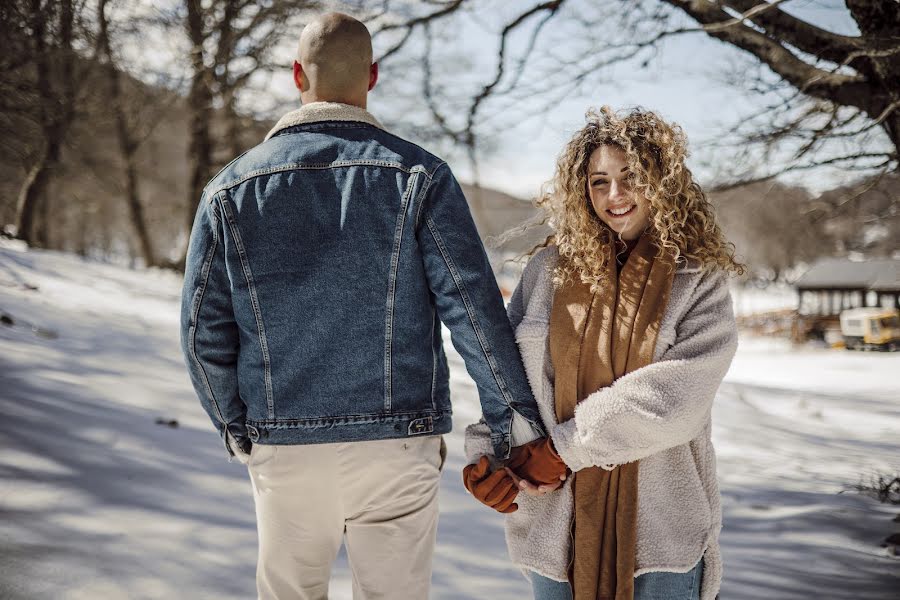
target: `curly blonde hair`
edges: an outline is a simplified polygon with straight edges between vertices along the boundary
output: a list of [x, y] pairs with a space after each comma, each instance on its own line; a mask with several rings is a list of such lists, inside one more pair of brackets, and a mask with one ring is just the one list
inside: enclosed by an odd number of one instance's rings
[[[713, 207], [685, 164], [688, 154], [686, 137], [680, 126], [668, 123], [652, 111], [636, 108], [618, 114], [607, 105], [598, 110], [589, 110], [586, 115], [586, 125], [574, 135], [558, 158], [554, 177], [546, 185], [536, 204], [545, 211], [554, 235], [550, 238], [558, 247], [560, 259], [553, 277], [557, 286], [568, 280], [578, 279], [595, 289], [603, 283], [609, 256], [615, 255], [617, 235], [602, 222], [595, 212], [588, 194], [588, 166], [592, 154], [599, 146], [610, 145], [620, 148], [625, 154], [634, 192], [647, 198], [650, 210], [648, 230], [662, 253], [671, 253], [678, 264], [693, 260], [705, 268], [719, 267], [737, 274], [743, 274], [743, 266], [734, 259], [734, 245], [727, 242], [715, 217]], [[614, 245], [611, 253], [605, 251], [607, 245]]]

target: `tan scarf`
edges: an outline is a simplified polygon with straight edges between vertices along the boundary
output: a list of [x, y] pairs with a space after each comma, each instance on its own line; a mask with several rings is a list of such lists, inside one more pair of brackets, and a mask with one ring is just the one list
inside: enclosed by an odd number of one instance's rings
[[[562, 423], [574, 417], [576, 404], [594, 392], [610, 385], [621, 376], [649, 364], [652, 360], [661, 321], [667, 305], [674, 275], [674, 262], [669, 255], [657, 257], [657, 247], [648, 234], [643, 234], [618, 275], [612, 246], [607, 246], [607, 279], [598, 293], [591, 293], [590, 286], [579, 282], [565, 284], [555, 292], [550, 322], [550, 352], [555, 371], [555, 406], [558, 421]], [[574, 475], [573, 563], [570, 572], [575, 600], [633, 600], [637, 521], [638, 461], [618, 466], [610, 472], [596, 466], [584, 469]]]

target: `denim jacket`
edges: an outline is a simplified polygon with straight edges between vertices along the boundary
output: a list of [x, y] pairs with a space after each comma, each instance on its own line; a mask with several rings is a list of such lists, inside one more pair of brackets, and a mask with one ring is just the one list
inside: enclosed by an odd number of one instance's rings
[[229, 436], [240, 443], [303, 444], [372, 440], [447, 433], [451, 428], [449, 371], [441, 340], [443, 321], [476, 386], [497, 457], [508, 457], [512, 420], [521, 417], [541, 432], [540, 419], [496, 282], [461, 189], [446, 163], [414, 144], [390, 134], [365, 109], [337, 103], [312, 103], [285, 115], [263, 142], [234, 160], [206, 185], [195, 217], [187, 257], [181, 316], [182, 345], [192, 382], [202, 404], [219, 431], [230, 455]]

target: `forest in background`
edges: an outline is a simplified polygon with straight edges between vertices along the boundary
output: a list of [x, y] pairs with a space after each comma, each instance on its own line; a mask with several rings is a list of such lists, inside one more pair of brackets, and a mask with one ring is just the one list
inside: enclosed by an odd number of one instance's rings
[[[242, 110], [241, 95], [266, 93], [266, 74], [287, 68], [274, 52], [284, 40], [295, 36], [307, 15], [323, 9], [323, 3], [273, 0], [263, 3], [187, 0], [156, 8], [125, 0], [14, 1], [0, 7], [0, 28], [6, 51], [0, 59], [0, 130], [6, 142], [0, 150], [0, 222], [7, 234], [26, 239], [30, 244], [136, 266], [149, 265], [179, 268], [186, 247], [187, 231], [203, 185], [224, 163], [261, 140], [279, 111], [294, 108], [297, 100], [283, 99], [264, 110]], [[768, 280], [791, 279], [794, 267], [822, 256], [885, 256], [896, 252], [900, 231], [900, 177], [891, 145], [871, 146], [869, 137], [852, 136], [862, 123], [867, 136], [883, 125], [890, 135], [899, 99], [873, 118], [854, 116], [844, 131], [834, 124], [816, 130], [810, 149], [829, 137], [851, 147], [844, 154], [846, 184], [820, 194], [773, 177], [746, 176], [730, 182], [704, 181], [741, 259], [750, 267], [748, 276]], [[551, 18], [564, 19], [565, 2], [544, 3], [515, 16], [498, 35], [501, 43], [497, 78], [474, 96], [468, 119], [458, 128], [438, 110], [440, 89], [427, 86], [433, 76], [430, 60], [415, 60], [423, 46], [413, 42], [458, 12], [478, 2], [383, 2], [384, 11], [368, 8], [375, 3], [346, 3], [345, 9], [365, 17], [379, 40], [392, 35], [393, 44], [379, 44], [385, 80], [419, 64], [425, 88], [405, 90], [404, 101], [421, 104], [423, 120], [399, 120], [396, 115], [377, 115], [403, 135], [430, 147], [435, 140], [465, 148], [474, 165], [491, 145], [475, 146], [480, 134], [477, 112], [508, 74], [501, 69], [515, 45], [504, 45], [515, 29], [547, 12], [531, 33], [534, 43]], [[495, 235], [529, 213], [505, 194], [470, 186], [466, 191], [483, 235]], [[136, 75], [130, 45], [151, 39], [150, 30], [170, 36], [185, 50], [180, 69]], [[795, 52], [799, 42], [788, 37], [787, 16], [772, 2], [761, 19], [746, 2], [720, 2], [729, 11], [745, 8], [744, 18], [757, 28], [771, 26], [770, 39], [781, 35]], [[857, 2], [847, 2], [863, 31], [873, 40], [872, 63], [894, 54], [897, 30], [889, 23], [869, 32]], [[874, 77], [891, 76], [863, 63], [851, 52], [838, 66]], [[816, 64], [837, 59], [823, 36]], [[878, 169], [863, 161], [871, 154], [887, 157]], [[807, 86], [803, 91], [823, 111], [819, 92]], [[783, 140], [777, 134], [765, 133], [768, 146]], [[502, 89], [513, 95], [520, 75]], [[809, 122], [799, 119], [792, 127], [794, 135]], [[640, 7], [675, 4], [647, 0]], [[672, 17], [658, 8], [649, 17]], [[718, 35], [720, 29], [708, 28], [705, 34]], [[526, 52], [516, 64], [531, 58]], [[642, 18], [639, 9], [630, 18]]]

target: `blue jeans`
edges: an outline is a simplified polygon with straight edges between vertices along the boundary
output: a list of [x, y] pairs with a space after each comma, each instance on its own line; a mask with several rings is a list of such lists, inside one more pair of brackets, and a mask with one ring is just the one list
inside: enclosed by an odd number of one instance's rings
[[[634, 600], [699, 600], [703, 569], [702, 559], [692, 570], [686, 573], [654, 572], [643, 574], [635, 579]], [[535, 600], [573, 600], [573, 594], [568, 582], [558, 582], [540, 575], [532, 571], [530, 575]]]

